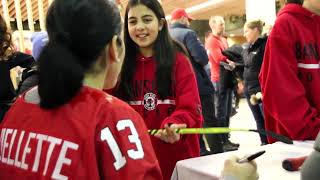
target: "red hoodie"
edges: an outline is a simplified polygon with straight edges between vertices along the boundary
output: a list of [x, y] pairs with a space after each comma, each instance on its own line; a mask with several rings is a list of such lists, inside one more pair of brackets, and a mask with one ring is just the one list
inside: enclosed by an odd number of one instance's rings
[[9, 179], [14, 180], [19, 180], [23, 179], [27, 180], [42, 179], [96, 180], [126, 180], [130, 179], [141, 180], [161, 180], [161, 172], [146, 128], [140, 115], [133, 110], [130, 106], [116, 98], [94, 89], [87, 87], [83, 87], [81, 91], [68, 103], [52, 110], [41, 109], [39, 105], [26, 102], [23, 97], [19, 97], [7, 114], [0, 127], [0, 179], [5, 180]]
[[[261, 72], [259, 77], [262, 89], [266, 129], [278, 133], [285, 135], [295, 140], [300, 140], [315, 139], [320, 129], [320, 97], [318, 93], [320, 92], [320, 49], [320, 17], [314, 14], [301, 6], [293, 4], [289, 4], [284, 7], [279, 14], [276, 23], [272, 30], [267, 43]], [[269, 138], [269, 142], [274, 142], [274, 139]]]
[[[153, 129], [164, 128], [164, 124], [187, 124], [187, 127], [193, 128], [197, 128], [201, 127], [202, 122], [200, 98], [199, 98], [196, 79], [190, 62], [181, 53], [177, 53], [173, 73], [175, 81], [173, 89], [175, 97], [170, 97], [166, 99], [158, 99], [156, 84], [156, 78], [155, 74], [156, 70], [156, 61], [151, 57], [147, 58], [140, 55], [137, 58], [137, 66], [133, 81], [134, 99], [128, 102], [143, 118], [148, 128]], [[183, 135], [180, 141], [173, 144], [166, 143], [158, 138], [151, 137], [152, 142], [165, 180], [169, 180], [171, 176], [177, 161], [185, 159], [199, 156], [199, 140], [198, 135]]]
[[222, 61], [226, 61], [227, 58], [222, 54], [222, 51], [228, 48], [227, 40], [223, 37], [214, 36], [213, 34], [210, 34], [207, 40], [206, 41], [205, 46], [207, 50], [210, 64], [211, 66], [211, 81], [215, 82], [219, 82], [220, 78], [219, 79], [220, 67], [220, 62]]

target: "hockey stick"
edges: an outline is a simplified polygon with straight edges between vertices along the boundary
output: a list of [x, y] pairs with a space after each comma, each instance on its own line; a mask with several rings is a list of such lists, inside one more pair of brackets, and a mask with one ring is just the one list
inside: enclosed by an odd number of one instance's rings
[[[277, 139], [277, 140], [287, 144], [293, 144], [293, 141], [287, 137], [286, 136], [274, 133], [275, 132], [261, 130], [249, 129], [231, 128], [216, 127], [212, 128], [186, 128], [176, 129], [176, 133], [181, 134], [223, 134], [232, 132], [236, 131], [245, 132], [254, 132]], [[154, 135], [158, 133], [161, 129], [150, 129], [152, 130], [148, 130], [148, 132], [150, 135]]]

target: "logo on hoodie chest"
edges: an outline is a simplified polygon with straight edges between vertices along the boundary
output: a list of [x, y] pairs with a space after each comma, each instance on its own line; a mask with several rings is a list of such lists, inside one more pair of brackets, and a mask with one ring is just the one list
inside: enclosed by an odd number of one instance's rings
[[157, 104], [157, 99], [155, 94], [153, 93], [147, 93], [144, 95], [144, 99], [143, 104], [146, 110], [151, 111], [155, 109]]

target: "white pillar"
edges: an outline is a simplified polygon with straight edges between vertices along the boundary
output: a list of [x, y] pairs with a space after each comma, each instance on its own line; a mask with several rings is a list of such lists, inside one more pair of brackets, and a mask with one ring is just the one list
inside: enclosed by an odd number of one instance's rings
[[32, 6], [31, 2], [32, 4], [31, 0], [26, 0], [27, 13], [28, 19], [28, 25], [31, 32], [34, 32], [34, 26], [33, 13]]
[[275, 0], [246, 0], [246, 17], [247, 21], [250, 21], [260, 19], [266, 23], [268, 25], [273, 25], [275, 21], [276, 17], [276, 5]]
[[20, 0], [16, 0], [14, 1], [15, 5], [16, 17], [18, 32], [19, 30], [19, 46], [20, 46], [19, 50], [22, 52], [26, 51], [25, 50], [24, 40], [23, 27], [22, 21], [21, 12]]
[[38, 0], [38, 5], [39, 19], [40, 27], [41, 31], [45, 31], [45, 18], [44, 11], [43, 0]]
[[8, 30], [9, 29], [11, 29], [10, 21], [10, 17], [9, 13], [8, 4], [7, 0], [2, 0], [2, 4], [3, 12], [3, 14], [4, 12], [3, 17], [6, 22]]

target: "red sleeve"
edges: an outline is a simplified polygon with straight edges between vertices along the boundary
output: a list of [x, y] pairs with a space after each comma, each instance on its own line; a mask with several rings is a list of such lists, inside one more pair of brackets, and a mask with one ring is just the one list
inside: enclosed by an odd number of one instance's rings
[[197, 127], [201, 127], [202, 121], [201, 106], [196, 79], [190, 62], [184, 55], [178, 54], [177, 58], [174, 75], [175, 75], [175, 96], [176, 108], [174, 112], [162, 122], [161, 127], [163, 129], [165, 124], [187, 124], [187, 127], [191, 127], [193, 128]]
[[[294, 52], [294, 45], [292, 40], [286, 39], [289, 33], [284, 31], [285, 27], [279, 27], [275, 26], [268, 40], [263, 63], [260, 75], [260, 80], [263, 96], [264, 111], [269, 115], [286, 130], [292, 139], [301, 140], [317, 136], [319, 129], [318, 125], [320, 122], [320, 113], [307, 101], [304, 87], [298, 76], [298, 67]], [[269, 122], [266, 116], [266, 128]]]
[[222, 54], [223, 49], [222, 48], [219, 44], [218, 40], [214, 39], [210, 39], [210, 41], [208, 41], [208, 47], [207, 45], [208, 54], [209, 58], [215, 62], [216, 64], [220, 64], [221, 61], [226, 61], [227, 58]]
[[98, 116], [99, 121], [96, 131], [95, 144], [96, 142], [96, 153], [101, 179], [110, 179], [117, 180], [128, 179], [145, 180], [143, 179], [157, 180], [162, 179], [162, 174], [151, 143], [147, 130], [141, 117], [130, 107], [122, 102], [121, 105], [114, 103], [110, 103], [102, 107]]

